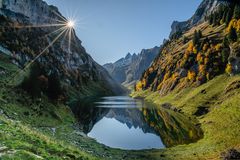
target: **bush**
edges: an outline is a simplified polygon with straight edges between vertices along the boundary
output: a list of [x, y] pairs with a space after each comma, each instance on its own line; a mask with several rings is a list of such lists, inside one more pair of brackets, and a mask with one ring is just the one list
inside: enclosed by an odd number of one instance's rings
[[39, 64], [35, 63], [33, 63], [30, 69], [30, 72], [28, 77], [25, 77], [21, 85], [22, 88], [26, 91], [33, 97], [40, 97], [42, 93], [47, 88], [47, 84], [45, 83], [44, 82], [42, 78], [39, 78], [44, 74]]
[[51, 74], [48, 78], [48, 85], [47, 94], [50, 99], [57, 100], [63, 93], [62, 87], [61, 84], [60, 79], [57, 73], [55, 73]]
[[21, 85], [22, 88], [26, 91], [34, 98], [40, 97], [43, 95], [41, 94], [46, 94], [50, 99], [55, 100], [59, 99], [59, 97], [63, 95], [63, 90], [61, 85], [59, 76], [55, 73], [53, 73], [49, 76], [46, 76], [46, 75], [43, 69], [39, 64], [35, 63], [31, 66], [29, 76], [25, 78]]
[[228, 60], [229, 54], [230, 54], [228, 49], [223, 49], [221, 53], [222, 61], [222, 62], [226, 64], [226, 63]]

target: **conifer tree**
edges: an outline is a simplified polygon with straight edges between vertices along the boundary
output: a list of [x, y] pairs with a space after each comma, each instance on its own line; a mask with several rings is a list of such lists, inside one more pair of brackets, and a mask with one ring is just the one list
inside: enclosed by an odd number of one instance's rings
[[225, 23], [228, 25], [232, 18], [232, 14], [233, 14], [231, 9], [229, 9], [227, 15], [226, 16]]
[[240, 5], [238, 4], [236, 4], [234, 8], [234, 12], [233, 17], [235, 19], [239, 19], [240, 17]]
[[237, 33], [235, 28], [231, 27], [228, 35], [228, 38], [230, 42], [236, 42], [238, 37], [237, 34]]

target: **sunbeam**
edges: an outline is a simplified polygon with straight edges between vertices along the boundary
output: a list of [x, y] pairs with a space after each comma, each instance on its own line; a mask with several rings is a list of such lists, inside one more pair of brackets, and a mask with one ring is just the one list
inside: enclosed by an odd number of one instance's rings
[[19, 75], [32, 65], [35, 61], [39, 58], [53, 45], [63, 34], [66, 30], [64, 30], [50, 43], [49, 44], [41, 53], [40, 53], [32, 60], [22, 69], [20, 69], [16, 74], [15, 72], [13, 79], [12, 77], [12, 81], [14, 81], [18, 75]]
[[33, 63], [41, 57], [54, 43], [65, 33], [64, 40], [68, 35], [68, 52], [71, 53], [71, 49], [72, 31], [75, 24], [74, 21], [70, 20], [68, 20], [62, 24], [54, 24], [42, 25], [38, 25], [18, 26], [18, 28], [28, 28], [45, 27], [52, 27], [61, 26], [61, 27], [55, 30], [48, 34], [44, 36], [47, 37], [53, 34], [57, 34], [56, 38], [44, 49], [22, 69], [21, 69], [13, 75], [13, 77], [10, 82], [15, 81], [16, 77], [23, 73], [26, 69], [30, 67]]

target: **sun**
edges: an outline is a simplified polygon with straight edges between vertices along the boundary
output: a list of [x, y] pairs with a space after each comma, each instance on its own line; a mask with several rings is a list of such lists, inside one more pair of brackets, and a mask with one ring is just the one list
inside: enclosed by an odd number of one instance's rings
[[67, 22], [67, 27], [69, 28], [73, 28], [75, 24], [74, 21], [70, 20]]

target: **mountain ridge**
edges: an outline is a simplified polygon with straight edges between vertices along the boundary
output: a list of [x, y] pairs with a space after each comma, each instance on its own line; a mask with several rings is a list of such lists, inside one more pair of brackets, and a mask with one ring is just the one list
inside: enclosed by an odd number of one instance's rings
[[108, 63], [104, 65], [103, 65], [114, 79], [119, 83], [124, 85], [125, 86], [133, 86], [136, 81], [136, 80], [140, 78], [142, 72], [148, 67], [159, 52], [160, 49], [161, 48], [156, 46], [150, 49], [142, 49], [142, 51], [138, 54], [134, 53], [132, 54], [128, 53], [124, 58], [120, 58], [120, 59], [113, 63]]

